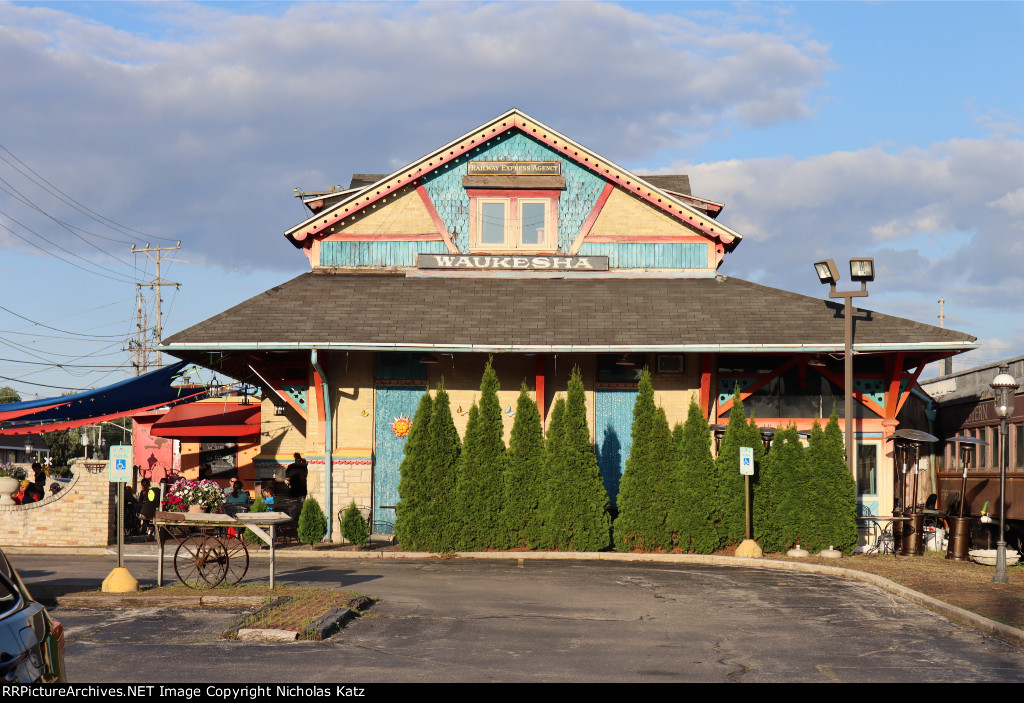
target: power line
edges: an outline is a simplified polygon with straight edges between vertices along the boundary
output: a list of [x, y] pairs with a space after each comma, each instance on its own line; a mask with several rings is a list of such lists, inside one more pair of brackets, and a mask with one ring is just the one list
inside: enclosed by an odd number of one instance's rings
[[[95, 335], [84, 333], [72, 332], [47, 325], [43, 323], [37, 322], [10, 309], [0, 305], [0, 309], [28, 322], [34, 325], [42, 327], [65, 334], [82, 337], [101, 338], [105, 339], [112, 338], [123, 338], [123, 335]], [[5, 331], [6, 332], [18, 334], [32, 334], [28, 333]]]
[[2, 144], [0, 144], [0, 149], [8, 154], [29, 172], [45, 184], [45, 186], [29, 176], [0, 154], [0, 159], [9, 164], [13, 168], [38, 186], [88, 217], [103, 225], [127, 235], [129, 232], [140, 235], [141, 238], [156, 239], [166, 241], [174, 240], [147, 234], [118, 223], [94, 211], [65, 193], [50, 182], [26, 164]]

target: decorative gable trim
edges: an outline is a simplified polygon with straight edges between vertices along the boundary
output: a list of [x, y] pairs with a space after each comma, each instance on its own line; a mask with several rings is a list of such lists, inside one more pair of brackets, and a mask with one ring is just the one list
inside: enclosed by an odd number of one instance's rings
[[367, 207], [372, 206], [401, 188], [410, 185], [420, 188], [426, 175], [485, 143], [493, 137], [516, 128], [582, 167], [587, 169], [698, 231], [717, 240], [731, 251], [742, 237], [688, 204], [585, 148], [516, 109], [512, 110], [370, 186], [290, 229], [284, 235], [298, 247], [309, 247], [313, 238], [329, 232], [331, 227]]

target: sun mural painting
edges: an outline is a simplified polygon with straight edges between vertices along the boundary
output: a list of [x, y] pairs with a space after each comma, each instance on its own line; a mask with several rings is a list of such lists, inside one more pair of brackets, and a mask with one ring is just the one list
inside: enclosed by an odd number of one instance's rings
[[391, 426], [391, 430], [395, 437], [402, 439], [407, 437], [411, 429], [411, 421], [409, 417], [403, 415], [395, 418]]

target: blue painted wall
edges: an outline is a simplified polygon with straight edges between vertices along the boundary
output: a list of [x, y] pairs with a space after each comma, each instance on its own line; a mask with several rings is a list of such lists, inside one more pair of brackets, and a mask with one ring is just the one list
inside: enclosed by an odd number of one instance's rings
[[415, 266], [417, 253], [443, 254], [448, 251], [444, 241], [376, 241], [372, 242], [322, 241], [321, 246], [321, 266], [391, 266], [404, 267]]
[[559, 198], [559, 251], [568, 251], [581, 227], [596, 203], [605, 184], [603, 179], [567, 160], [541, 143], [520, 132], [514, 130], [497, 136], [424, 178], [424, 186], [439, 215], [460, 251], [469, 254], [469, 198], [462, 186], [462, 177], [467, 174], [467, 162], [478, 160], [518, 160], [561, 161], [566, 187]]
[[708, 269], [708, 244], [692, 242], [667, 244], [647, 243], [584, 243], [579, 250], [580, 256], [608, 256], [610, 268], [689, 268]]
[[616, 506], [620, 480], [632, 447], [632, 434], [633, 410], [638, 394], [637, 389], [604, 389], [598, 388], [595, 393], [596, 398], [596, 433], [598, 462], [604, 484], [612, 506]]
[[373, 511], [374, 531], [389, 534], [394, 532], [395, 512], [393, 507], [387, 508], [381, 506], [396, 506], [399, 499], [398, 489], [400, 477], [399, 468], [404, 457], [404, 448], [407, 438], [397, 438], [391, 429], [396, 417], [405, 416], [412, 418], [426, 387], [402, 387], [378, 386], [376, 390], [376, 417], [373, 465], [374, 485]]

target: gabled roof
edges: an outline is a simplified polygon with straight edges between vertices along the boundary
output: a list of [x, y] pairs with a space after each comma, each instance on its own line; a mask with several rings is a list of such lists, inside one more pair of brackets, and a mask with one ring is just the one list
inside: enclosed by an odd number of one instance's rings
[[[192, 351], [334, 349], [343, 350], [542, 352], [614, 352], [637, 351], [692, 352], [843, 352], [844, 322], [841, 303], [818, 299], [723, 276], [711, 278], [603, 277], [592, 275], [560, 278], [524, 277], [419, 278], [396, 275], [347, 275], [318, 271], [304, 274], [166, 339], [160, 349], [184, 358]], [[856, 311], [856, 350], [862, 353], [902, 350], [942, 356], [976, 347], [972, 335], [860, 309]]]
[[698, 231], [723, 243], [729, 251], [743, 238], [738, 233], [717, 222], [713, 218], [684, 199], [619, 166], [518, 110], [513, 109], [384, 178], [330, 204], [303, 222], [286, 231], [285, 236], [297, 247], [305, 246], [311, 237], [318, 236], [343, 219], [347, 218], [389, 196], [405, 186], [418, 184], [424, 176], [473, 150], [496, 136], [512, 130], [519, 130], [544, 144], [549, 148]]

